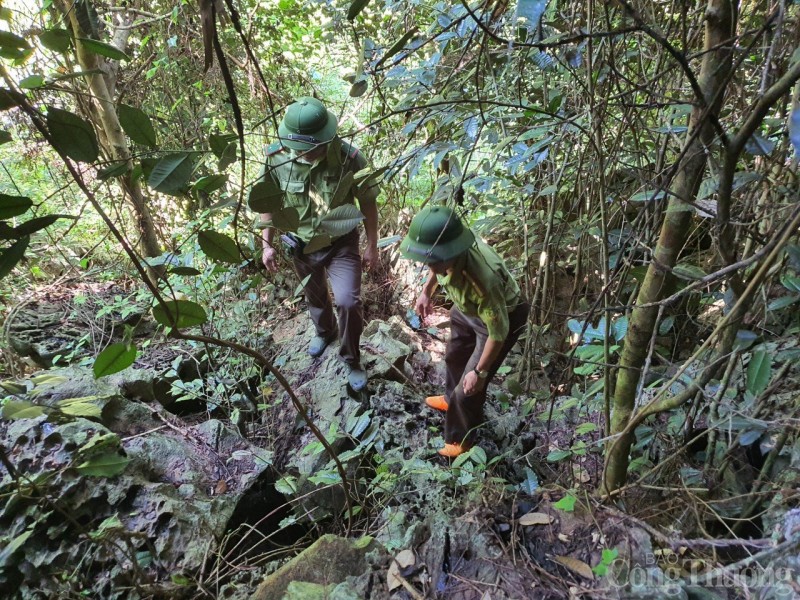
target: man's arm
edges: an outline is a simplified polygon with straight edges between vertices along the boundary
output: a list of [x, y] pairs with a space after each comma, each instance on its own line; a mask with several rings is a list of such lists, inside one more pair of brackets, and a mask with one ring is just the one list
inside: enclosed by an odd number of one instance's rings
[[428, 277], [424, 285], [421, 293], [416, 303], [415, 308], [416, 311], [423, 319], [433, 312], [433, 306], [432, 297], [438, 285], [438, 281], [436, 275], [433, 270], [429, 269], [428, 273]]
[[[262, 261], [268, 272], [275, 272], [278, 270], [277, 259], [277, 252], [273, 244], [274, 234], [275, 230], [272, 226], [267, 226], [262, 229], [262, 244], [263, 248], [262, 255]], [[262, 224], [272, 221], [272, 213], [260, 213], [260, 219]]]

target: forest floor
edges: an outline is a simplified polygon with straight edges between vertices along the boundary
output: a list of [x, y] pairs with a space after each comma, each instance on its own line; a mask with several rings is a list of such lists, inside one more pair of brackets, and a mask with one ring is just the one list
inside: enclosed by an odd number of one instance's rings
[[[151, 378], [153, 397], [145, 398], [138, 387], [119, 385], [123, 396], [153, 409], [121, 408], [102, 423], [122, 439], [122, 449], [134, 458], [155, 450], [186, 459], [171, 462], [152, 455], [142, 477], [167, 482], [194, 498], [198, 512], [219, 511], [219, 522], [206, 524], [223, 544], [206, 543], [205, 558], [175, 586], [175, 573], [167, 569], [153, 579], [167, 578], [174, 585], [114, 597], [340, 598], [493, 600], [524, 598], [738, 598], [764, 586], [736, 578], [738, 566], [758, 564], [752, 557], [796, 539], [761, 533], [749, 541], [703, 532], [697, 507], [703, 500], [694, 490], [644, 485], [627, 491], [612, 506], [595, 495], [603, 463], [598, 441], [602, 414], [578, 409], [569, 393], [558, 394], [544, 373], [534, 373], [527, 383], [554, 402], [534, 402], [520, 384], [520, 353], [512, 354], [503, 375], [492, 384], [481, 445], [454, 463], [435, 453], [442, 443], [442, 415], [424, 406], [423, 397], [441, 390], [448, 313], [443, 309], [415, 331], [401, 314], [378, 319], [376, 306], [361, 342], [371, 383], [361, 394], [348, 389], [335, 343], [317, 360], [305, 354], [312, 328], [302, 307], [290, 301], [255, 324], [262, 349], [285, 376], [312, 419], [338, 453], [349, 482], [345, 495], [336, 467], [273, 377], [248, 379], [234, 395], [220, 355], [210, 362], [195, 349], [157, 336], [146, 310], [135, 309], [130, 288], [83, 283], [62, 288], [31, 291], [6, 320], [6, 335], [24, 339], [13, 343], [16, 381], [30, 381], [34, 363], [67, 356], [76, 363], [91, 358], [88, 342], [75, 352], [75, 340], [97, 339], [112, 323], [131, 321], [150, 341], [132, 370], [163, 375], [161, 392]], [[354, 563], [362, 570], [335, 573], [315, 562], [292, 586], [286, 578], [286, 558], [299, 552], [301, 565], [313, 560], [303, 549], [330, 533], [352, 540], [368, 535], [376, 542]], [[173, 510], [158, 515], [159, 528], [143, 522], [125, 523], [162, 551], [163, 565], [180, 564], [173, 549], [199, 544]], [[47, 453], [32, 445], [28, 455], [4, 424], [12, 459], [30, 460]], [[60, 382], [58, 392], [38, 395], [59, 401], [70, 395]], [[114, 514], [114, 506], [93, 505], [97, 518]], [[244, 455], [265, 457], [268, 467], [241, 460]], [[377, 298], [380, 292], [367, 290], [365, 298]], [[168, 452], [163, 448], [190, 440]], [[191, 480], [184, 470], [200, 473]], [[588, 434], [579, 440], [579, 426]], [[10, 527], [11, 514], [1, 518]], [[69, 340], [61, 349], [56, 340]]]

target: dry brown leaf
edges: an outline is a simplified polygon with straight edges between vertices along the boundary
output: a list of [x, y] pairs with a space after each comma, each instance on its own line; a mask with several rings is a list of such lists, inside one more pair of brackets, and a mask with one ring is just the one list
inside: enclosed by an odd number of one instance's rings
[[228, 487], [227, 482], [223, 479], [217, 481], [214, 491], [214, 495], [219, 495], [223, 494], [227, 491]]
[[590, 580], [594, 580], [594, 574], [590, 566], [581, 560], [566, 556], [554, 556], [553, 559], [554, 560], [580, 576]]
[[554, 517], [548, 514], [540, 512], [530, 512], [519, 518], [519, 524], [524, 526], [537, 525], [546, 525], [552, 523], [554, 519]]
[[391, 591], [401, 586], [402, 583], [399, 577], [400, 570], [409, 566], [415, 564], [415, 556], [413, 550], [407, 549], [400, 552], [392, 561], [387, 572], [387, 584], [389, 591]]

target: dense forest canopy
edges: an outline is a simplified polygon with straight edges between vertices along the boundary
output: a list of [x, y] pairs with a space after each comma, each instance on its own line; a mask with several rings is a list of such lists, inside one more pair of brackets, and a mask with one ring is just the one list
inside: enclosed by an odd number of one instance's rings
[[[187, 406], [238, 430], [258, 451], [320, 455], [311, 484], [341, 489], [341, 512], [308, 528], [301, 548], [324, 533], [378, 535], [391, 529], [386, 510], [395, 494], [414, 488], [418, 469], [435, 469], [426, 483], [445, 489], [449, 513], [461, 514], [474, 504], [506, 506], [517, 528], [519, 503], [534, 509], [544, 496], [562, 514], [608, 510], [631, 519], [658, 544], [703, 565], [705, 576], [747, 559], [766, 568], [775, 555], [797, 553], [798, 534], [778, 536], [798, 502], [798, 337], [800, 329], [800, 6], [799, 2], [486, 0], [451, 3], [416, 0], [206, 0], [190, 1], [0, 0], [0, 295], [4, 334], [0, 365], [3, 375], [0, 512], [0, 582], [14, 583], [25, 597], [73, 597], [102, 579], [92, 571], [63, 577], [57, 585], [20, 566], [47, 549], [46, 516], [60, 509], [48, 484], [35, 482], [20, 423], [33, 419], [56, 423], [101, 421], [94, 397], [57, 396], [47, 405], [40, 391], [68, 368], [89, 368], [98, 382], [134, 368], [166, 369], [177, 415]], [[447, 334], [412, 314], [423, 272], [399, 257], [397, 244], [422, 206], [448, 205], [502, 255], [532, 307], [528, 329], [490, 402], [518, 420], [488, 453], [477, 446], [452, 466], [419, 467], [422, 453], [392, 455], [375, 406], [329, 427], [299, 389], [315, 374], [286, 367], [294, 355], [280, 341], [305, 336], [284, 329], [301, 312], [302, 282], [288, 267], [272, 275], [262, 269], [261, 212], [282, 232], [296, 231], [298, 215], [263, 178], [265, 154], [288, 104], [302, 95], [320, 98], [338, 117], [340, 138], [359, 148], [369, 162], [349, 183], [379, 185], [380, 268], [365, 279], [367, 319], [406, 327], [426, 367], [385, 372], [403, 398], [420, 394], [438, 359], [430, 348]], [[230, 585], [231, 571], [198, 560], [196, 572], [168, 573], [124, 553], [145, 551], [127, 524], [87, 519], [51, 537], [75, 535], [137, 565], [128, 583], [138, 596], [211, 595], [209, 581]], [[529, 547], [526, 565], [553, 597], [603, 597], [610, 565], [633, 546], [594, 540], [592, 549], [541, 568]], [[49, 470], [57, 478], [123, 478], [131, 451], [112, 428], [98, 448]], [[62, 341], [51, 352], [11, 340], [21, 331], [44, 331], [43, 302], [55, 302]], [[272, 484], [302, 522], [303, 476], [287, 468]], [[427, 585], [408, 569], [394, 593], [412, 597]], [[364, 218], [353, 206], [328, 226], [344, 234]], [[293, 451], [278, 441], [299, 427], [312, 433]], [[247, 564], [260, 568], [286, 556], [271, 551]], [[196, 357], [197, 370], [182, 370], [181, 355]], [[279, 422], [280, 406], [292, 408], [291, 422]], [[19, 326], [26, 308], [40, 315]], [[391, 553], [407, 546], [382, 540]]]

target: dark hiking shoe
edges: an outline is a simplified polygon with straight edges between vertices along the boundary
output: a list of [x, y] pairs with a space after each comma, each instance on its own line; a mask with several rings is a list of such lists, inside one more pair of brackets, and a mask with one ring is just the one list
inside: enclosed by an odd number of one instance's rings
[[339, 333], [335, 332], [328, 337], [314, 336], [309, 344], [308, 353], [310, 356], [315, 358], [321, 356], [328, 345], [337, 339]]

